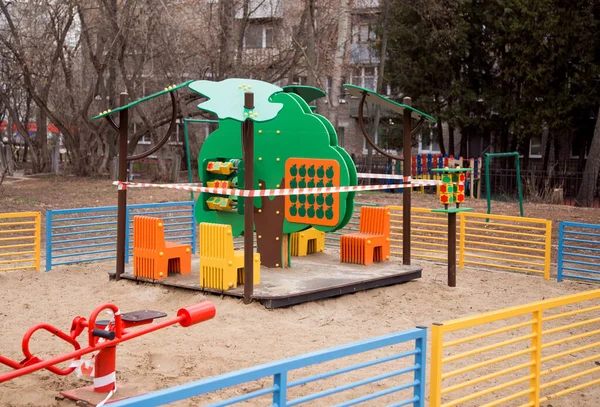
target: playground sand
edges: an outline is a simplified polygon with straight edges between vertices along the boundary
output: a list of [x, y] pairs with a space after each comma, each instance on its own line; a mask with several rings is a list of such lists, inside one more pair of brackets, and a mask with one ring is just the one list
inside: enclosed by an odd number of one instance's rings
[[[60, 267], [50, 273], [5, 273], [0, 275], [1, 294], [0, 331], [2, 335], [1, 354], [20, 360], [20, 338], [28, 328], [37, 322], [47, 322], [67, 332], [75, 315], [87, 317], [96, 305], [106, 302], [115, 303], [124, 312], [142, 309], [152, 309], [166, 312], [172, 317], [180, 307], [209, 298], [217, 307], [217, 315], [213, 320], [188, 328], [170, 327], [118, 346], [117, 367], [119, 384], [148, 391], [184, 383], [274, 360], [414, 327], [520, 304], [582, 291], [593, 287], [571, 282], [559, 284], [536, 277], [500, 272], [489, 272], [469, 269], [459, 273], [457, 289], [446, 287], [445, 266], [426, 264], [422, 279], [400, 285], [378, 289], [271, 311], [256, 303], [246, 306], [236, 299], [209, 295], [122, 280], [118, 282], [108, 281], [106, 270], [112, 267], [112, 262]], [[54, 400], [59, 390], [81, 387], [90, 384], [89, 378], [77, 378], [74, 374], [64, 377], [41, 371], [0, 385], [0, 406], [73, 406], [69, 400]], [[69, 346], [40, 331], [32, 341], [31, 348], [34, 354], [45, 358], [70, 351]], [[600, 395], [598, 386], [553, 401], [552, 406], [593, 405]], [[189, 406], [202, 405], [189, 399], [174, 405]], [[329, 404], [314, 403], [310, 405], [330, 405], [343, 399], [339, 396], [328, 399]], [[501, 353], [488, 352], [488, 357], [495, 357]]]
[[[214, 301], [218, 315], [212, 320], [189, 328], [171, 327], [119, 345], [117, 353], [118, 384], [147, 391], [168, 387], [287, 357], [419, 326], [429, 326], [433, 323], [597, 288], [591, 285], [568, 281], [561, 284], [522, 274], [468, 268], [458, 273], [458, 288], [446, 287], [446, 265], [414, 261], [424, 265], [423, 278], [408, 283], [275, 310], [268, 310], [259, 304], [243, 305], [240, 300], [163, 287], [123, 280], [118, 282], [108, 281], [107, 271], [114, 267], [112, 262], [56, 267], [51, 273], [21, 272], [0, 273], [0, 327], [1, 337], [0, 354], [21, 361], [20, 341], [25, 331], [37, 322], [47, 322], [67, 332], [75, 315], [87, 317], [98, 304], [114, 302], [124, 312], [146, 309], [165, 311], [173, 318], [179, 308], [206, 299]], [[76, 207], [116, 205], [116, 191], [106, 180], [42, 178], [15, 182], [9, 179], [0, 190], [1, 211], [41, 211]], [[0, 406], [73, 406], [71, 401], [54, 399], [59, 391], [89, 385], [91, 379], [55, 375], [47, 371], [40, 371], [0, 385]], [[525, 204], [526, 216], [599, 223], [600, 211], [561, 206]], [[31, 350], [41, 359], [71, 351], [68, 345], [40, 331], [31, 341]], [[594, 386], [551, 401], [552, 406], [595, 406], [600, 398], [600, 386]], [[129, 203], [161, 202], [188, 199], [189, 195], [176, 191], [143, 190], [130, 192]], [[383, 194], [362, 194], [357, 201], [401, 205], [401, 195]], [[431, 195], [413, 194], [415, 207], [438, 207], [437, 199]], [[493, 202], [493, 213], [517, 215], [518, 205]], [[320, 403], [306, 403], [312, 406], [332, 405], [348, 397], [345, 392]], [[259, 388], [256, 382], [235, 388], [228, 396]], [[203, 398], [201, 403], [196, 400], [184, 401], [173, 405], [196, 406], [216, 399]], [[485, 212], [485, 201], [469, 200], [466, 205]], [[486, 353], [486, 359], [501, 355], [501, 350]], [[581, 345], [594, 342], [595, 336], [581, 341]], [[348, 381], [357, 380], [350, 375], [343, 378]], [[382, 366], [376, 373], [382, 373], [386, 368]], [[556, 232], [552, 243], [555, 251]], [[268, 405], [264, 402], [247, 405]], [[0, 367], [0, 373], [9, 369]]]

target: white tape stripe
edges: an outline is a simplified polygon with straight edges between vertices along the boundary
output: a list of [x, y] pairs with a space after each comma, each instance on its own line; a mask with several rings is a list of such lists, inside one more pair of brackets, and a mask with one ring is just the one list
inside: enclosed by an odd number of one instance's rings
[[96, 405], [96, 407], [103, 407], [115, 393], [117, 389], [117, 387], [116, 382], [114, 388], [114, 389], [109, 392], [105, 398], [101, 402]]
[[261, 190], [249, 190], [197, 187], [183, 187], [179, 185], [161, 184], [152, 184], [124, 183], [114, 182], [114, 184], [140, 188], [146, 187], [176, 189], [189, 191], [204, 192], [215, 194], [247, 197], [268, 196], [305, 195], [323, 193], [332, 193], [397, 189], [440, 185], [442, 181], [434, 180], [417, 180], [410, 183], [381, 185], [355, 186], [312, 188], [281, 189]]
[[116, 383], [116, 372], [113, 371], [113, 372], [109, 374], [99, 378], [95, 378], [93, 379], [93, 383], [95, 388], [102, 387], [112, 383]]
[[412, 180], [410, 176], [397, 175], [389, 174], [383, 174], [363, 173], [359, 173], [357, 174], [358, 178], [371, 179], [396, 179], [401, 180], [408, 181]]

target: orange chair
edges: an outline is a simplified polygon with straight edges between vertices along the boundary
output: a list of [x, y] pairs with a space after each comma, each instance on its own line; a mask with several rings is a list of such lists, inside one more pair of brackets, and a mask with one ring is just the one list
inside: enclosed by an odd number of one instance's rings
[[182, 244], [165, 241], [163, 223], [162, 219], [156, 217], [142, 216], [134, 216], [134, 237], [133, 244], [134, 248], [133, 252], [134, 256], [134, 277], [140, 277], [156, 280], [164, 279], [171, 273], [189, 274], [191, 271], [191, 246], [188, 244]]
[[387, 208], [383, 207], [371, 207], [363, 206], [360, 213], [359, 232], [341, 236], [340, 241], [340, 261], [342, 262], [368, 265], [379, 261], [389, 260], [390, 256], [390, 214]]

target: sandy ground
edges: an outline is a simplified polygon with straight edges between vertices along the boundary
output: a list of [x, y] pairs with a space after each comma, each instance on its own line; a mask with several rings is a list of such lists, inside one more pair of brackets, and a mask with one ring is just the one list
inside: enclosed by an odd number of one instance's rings
[[[424, 262], [423, 277], [413, 282], [270, 311], [259, 304], [243, 305], [240, 300], [207, 295], [217, 308], [216, 319], [189, 328], [171, 327], [118, 346], [118, 383], [148, 391], [192, 381], [274, 360], [398, 331], [506, 307], [593, 289], [598, 287], [570, 281], [560, 284], [534, 276], [469, 268], [459, 273], [457, 288], [446, 287], [446, 266]], [[11, 272], [0, 274], [0, 327], [1, 337], [0, 354], [21, 360], [20, 341], [24, 332], [35, 323], [47, 322], [67, 332], [75, 315], [87, 317], [98, 303], [115, 302], [124, 312], [142, 309], [156, 309], [174, 316], [179, 308], [206, 299], [200, 293], [125, 281], [108, 281], [107, 271], [113, 268], [112, 262], [90, 264], [58, 267], [49, 273]], [[3, 186], [0, 202], [3, 211], [41, 210], [83, 206], [114, 205], [117, 193], [103, 180], [89, 180], [84, 183], [73, 180], [41, 180], [17, 182]], [[73, 403], [54, 399], [58, 391], [88, 385], [90, 380], [72, 375], [63, 377], [42, 371], [0, 385], [0, 406], [67, 406]], [[526, 205], [526, 215], [600, 222], [599, 211], [546, 205]], [[542, 404], [546, 406], [600, 406], [600, 385]], [[49, 335], [40, 332], [32, 342], [32, 351], [42, 359], [69, 351], [69, 347]], [[132, 194], [130, 202], [151, 202], [187, 199], [180, 192], [151, 192]], [[401, 202], [400, 195], [363, 195], [360, 200]], [[436, 207], [435, 198], [416, 195], [416, 206]], [[344, 400], [342, 395], [320, 403], [306, 403], [312, 406], [331, 405]], [[234, 394], [258, 388], [258, 382], [235, 388]], [[497, 204], [498, 211], [517, 212], [517, 205]], [[176, 404], [184, 406], [202, 405], [195, 399]], [[586, 337], [581, 344], [589, 344], [598, 339]], [[589, 331], [600, 328], [597, 323], [585, 328]], [[480, 201], [469, 205], [481, 208], [484, 203]], [[501, 355], [502, 351], [490, 353], [491, 357]], [[379, 401], [365, 404], [379, 407]], [[270, 405], [264, 402], [248, 405]], [[9, 369], [0, 367], [0, 373]]]
[[[118, 383], [144, 390], [159, 389], [290, 356], [423, 325], [528, 302], [583, 291], [594, 287], [572, 282], [559, 284], [536, 277], [500, 272], [469, 270], [460, 273], [458, 288], [452, 289], [446, 286], [444, 266], [426, 265], [422, 279], [408, 283], [272, 311], [267, 310], [259, 304], [243, 305], [239, 300], [208, 295], [218, 310], [216, 319], [188, 328], [172, 327], [121, 345], [118, 349]], [[49, 273], [6, 273], [0, 276], [2, 310], [0, 314], [0, 331], [2, 335], [2, 354], [16, 359], [20, 358], [20, 340], [23, 333], [33, 324], [46, 321], [63, 330], [67, 330], [74, 315], [88, 316], [95, 306], [104, 302], [116, 303], [123, 311], [143, 309], [156, 309], [174, 316], [178, 308], [204, 299], [203, 294], [149, 285], [137, 285], [131, 281], [109, 282], [105, 271], [113, 266], [105, 263], [59, 268]], [[73, 375], [61, 377], [42, 371], [2, 384], [0, 388], [0, 406], [45, 406], [70, 405], [67, 401], [60, 402], [53, 400], [59, 390], [79, 387], [89, 383], [89, 379], [79, 379]], [[41, 332], [31, 344], [35, 354], [45, 358], [67, 351], [68, 347]], [[600, 397], [600, 390], [597, 386], [553, 401], [552, 406], [595, 405], [593, 401]], [[194, 406], [199, 404], [189, 401], [180, 405]]]

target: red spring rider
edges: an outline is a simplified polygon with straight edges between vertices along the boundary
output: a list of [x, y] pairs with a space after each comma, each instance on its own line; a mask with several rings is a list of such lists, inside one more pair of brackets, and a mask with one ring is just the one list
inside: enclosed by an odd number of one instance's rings
[[[0, 383], [43, 369], [59, 375], [68, 375], [77, 369], [82, 373], [94, 376], [93, 390], [86, 388], [67, 391], [60, 393], [67, 397], [77, 400], [84, 400], [93, 404], [102, 405], [116, 392], [116, 346], [123, 342], [175, 324], [187, 327], [214, 318], [216, 311], [214, 305], [207, 300], [178, 310], [176, 318], [153, 324], [154, 319], [165, 317], [165, 313], [147, 310], [131, 312], [122, 314], [115, 304], [101, 304], [91, 314], [89, 320], [79, 316], [74, 317], [69, 335], [46, 323], [40, 323], [30, 328], [24, 335], [22, 342], [22, 348], [25, 359], [19, 362], [0, 355], [0, 362], [14, 369], [13, 371], [0, 375]], [[42, 360], [31, 353], [28, 342], [37, 330], [45, 330], [71, 344], [75, 348], [72, 352], [46, 360]], [[83, 349], [76, 338], [87, 328], [88, 345]], [[106, 310], [113, 315], [113, 319], [101, 321], [96, 320], [100, 313]], [[68, 368], [60, 368], [55, 365], [69, 360], [73, 361]], [[120, 388], [118, 396], [121, 398], [133, 396]], [[90, 360], [82, 361], [81, 356], [92, 353], [93, 367]], [[132, 331], [128, 329], [143, 325], [149, 325]]]

